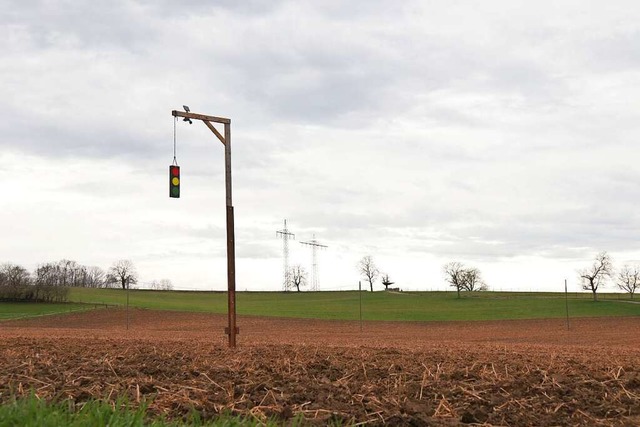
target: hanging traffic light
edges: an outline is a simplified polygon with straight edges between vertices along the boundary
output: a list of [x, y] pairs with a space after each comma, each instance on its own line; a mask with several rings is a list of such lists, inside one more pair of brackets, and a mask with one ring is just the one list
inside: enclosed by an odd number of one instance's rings
[[175, 165], [169, 165], [170, 179], [170, 194], [169, 194], [171, 198], [180, 198], [180, 167]]

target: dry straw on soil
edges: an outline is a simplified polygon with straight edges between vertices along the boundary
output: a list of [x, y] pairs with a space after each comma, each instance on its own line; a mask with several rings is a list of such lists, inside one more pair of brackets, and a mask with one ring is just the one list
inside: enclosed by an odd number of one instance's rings
[[93, 397], [113, 400], [125, 393], [134, 403], [153, 397], [150, 410], [177, 419], [195, 408], [206, 418], [228, 411], [261, 420], [276, 417], [285, 422], [300, 414], [311, 423], [323, 425], [333, 420], [338, 422], [401, 425], [456, 425], [470, 423], [489, 425], [640, 425], [640, 380], [638, 330], [640, 319], [602, 319], [576, 320], [568, 333], [560, 321], [536, 321], [429, 324], [387, 323], [366, 324], [362, 334], [357, 323], [342, 322], [241, 318], [240, 347], [234, 351], [227, 349], [219, 333], [224, 323], [223, 316], [135, 311], [131, 330], [124, 330], [120, 312], [102, 311], [57, 318], [2, 323], [0, 334], [0, 390], [4, 400], [11, 393], [25, 396], [32, 388], [38, 396], [49, 399], [69, 398], [81, 402]]

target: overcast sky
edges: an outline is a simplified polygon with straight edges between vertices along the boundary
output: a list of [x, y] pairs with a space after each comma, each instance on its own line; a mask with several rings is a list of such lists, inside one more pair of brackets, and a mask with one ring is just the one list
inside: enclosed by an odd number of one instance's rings
[[238, 290], [279, 290], [282, 282], [282, 241], [275, 236], [285, 218], [296, 239], [290, 242], [291, 261], [311, 271], [311, 250], [298, 243], [315, 237], [329, 247], [318, 254], [320, 289], [355, 289], [359, 278], [355, 263], [366, 254], [403, 289], [445, 289], [441, 265], [454, 260], [480, 268], [490, 289], [562, 289], [565, 277], [576, 290], [576, 269], [589, 264], [598, 251], [608, 250], [617, 266], [640, 259], [640, 147], [640, 4], [636, 1], [309, 1], [19, 1], [0, 0], [0, 184], [0, 262], [13, 262], [32, 269], [39, 264], [64, 258], [106, 269], [117, 259], [130, 259], [136, 264], [142, 283], [167, 277], [179, 289], [226, 289], [226, 250], [223, 146], [202, 123], [177, 122], [177, 159], [182, 171], [181, 199], [168, 198], [168, 167], [173, 157], [173, 110], [188, 104], [192, 112], [231, 118]]

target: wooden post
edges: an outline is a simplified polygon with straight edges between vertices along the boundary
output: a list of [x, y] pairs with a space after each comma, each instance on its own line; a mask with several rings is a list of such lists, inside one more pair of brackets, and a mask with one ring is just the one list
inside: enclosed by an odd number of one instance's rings
[[362, 332], [362, 294], [361, 281], [359, 281], [359, 312], [360, 328], [360, 332]]
[[126, 297], [126, 328], [128, 331], [129, 327], [129, 285], [127, 282]]
[[[232, 200], [231, 150], [231, 132], [230, 127], [231, 123], [230, 119], [219, 117], [172, 110], [173, 117], [182, 117], [202, 121], [223, 144], [225, 148], [225, 185], [227, 248], [228, 309], [228, 327], [224, 330], [229, 336], [229, 347], [236, 348], [236, 336], [239, 332], [239, 328], [236, 325], [236, 302], [235, 261], [235, 254], [234, 211]], [[211, 122], [224, 124], [224, 136], [217, 130]]]
[[565, 279], [565, 296], [566, 316], [566, 322], [567, 330], [571, 329], [570, 328], [569, 312], [568, 301], [568, 294], [567, 283], [567, 279]]
[[232, 348], [236, 347], [236, 297], [235, 292], [236, 288], [235, 275], [235, 244], [234, 221], [234, 210], [232, 202], [232, 187], [231, 164], [231, 146], [230, 123], [224, 123], [225, 157], [225, 174], [226, 196], [227, 252], [228, 292], [228, 317], [229, 339], [229, 346]]

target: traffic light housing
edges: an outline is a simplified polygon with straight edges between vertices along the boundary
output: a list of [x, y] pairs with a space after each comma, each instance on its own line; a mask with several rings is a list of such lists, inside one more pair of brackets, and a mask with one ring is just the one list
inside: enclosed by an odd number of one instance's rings
[[169, 194], [171, 198], [180, 198], [180, 167], [175, 165], [169, 165], [170, 185], [170, 194]]

